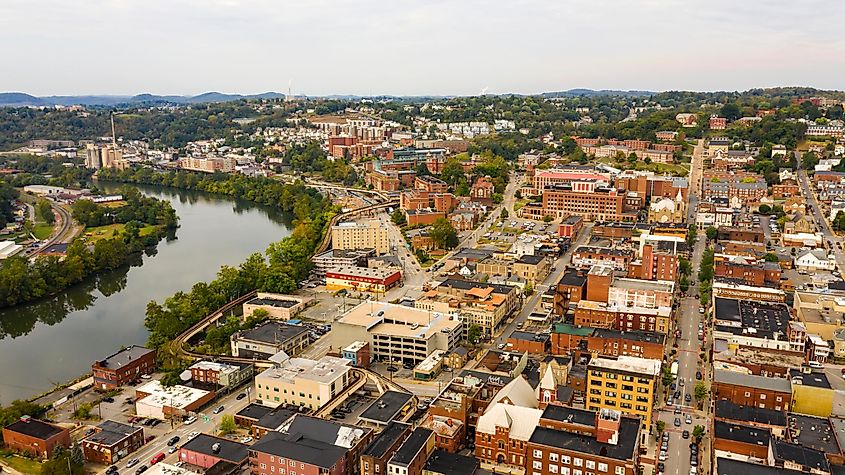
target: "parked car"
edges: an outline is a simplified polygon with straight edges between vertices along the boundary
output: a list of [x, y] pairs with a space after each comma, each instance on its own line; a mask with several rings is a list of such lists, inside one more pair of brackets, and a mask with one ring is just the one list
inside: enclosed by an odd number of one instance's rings
[[150, 460], [150, 465], [156, 465], [154, 464], [161, 462], [165, 457], [165, 453], [161, 452], [157, 454]]
[[222, 405], [213, 410], [214, 415], [215, 414], [218, 414], [222, 412], [224, 410], [224, 406]]
[[188, 425], [193, 424], [198, 419], [194, 416], [191, 416], [183, 422], [185, 423], [183, 424]]
[[[689, 439], [690, 435], [689, 431], [688, 430], [684, 430], [682, 434], [683, 439]], [[676, 424], [677, 427], [680, 424]], [[677, 418], [676, 421], [678, 420]]]
[[687, 393], [684, 398], [687, 403], [691, 402], [691, 395], [688, 393]]
[[677, 418], [674, 418], [674, 426], [677, 427], [681, 427], [681, 420], [679, 417], [675, 417]]
[[236, 400], [241, 400], [245, 398], [246, 396], [246, 394], [244, 393], [240, 393], [236, 398]]
[[824, 365], [816, 361], [810, 361], [809, 363], [808, 361], [808, 366], [815, 369], [823, 369], [824, 367]]
[[135, 472], [136, 475], [140, 474], [146, 471], [149, 468], [145, 465], [141, 465], [143, 466], [138, 467]]
[[702, 378], [702, 373], [699, 371], [697, 371], [696, 374], [696, 378], [697, 380], [701, 380]]
[[177, 443], [178, 443], [180, 439], [179, 435], [171, 437], [167, 442], [168, 447], [169, 446], [173, 446]]
[[126, 468], [130, 468], [136, 465], [140, 462], [140, 460], [136, 458], [132, 458], [134, 459], [130, 459], [127, 463]]
[[167, 452], [168, 454], [172, 454], [178, 450], [178, 447], [174, 446], [172, 446], [168, 448]]
[[692, 419], [690, 415], [688, 413], [685, 418], [685, 422], [686, 424], [690, 424], [692, 423]]

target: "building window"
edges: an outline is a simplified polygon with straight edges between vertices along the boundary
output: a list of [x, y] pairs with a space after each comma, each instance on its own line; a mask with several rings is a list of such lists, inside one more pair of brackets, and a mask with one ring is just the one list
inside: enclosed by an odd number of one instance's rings
[[542, 469], [542, 462], [537, 460], [536, 459], [533, 463], [533, 468], [538, 470]]
[[579, 458], [580, 457], [575, 457], [573, 460], [573, 465], [577, 467], [579, 467], [583, 466], [583, 459]]
[[550, 464], [548, 467], [548, 472], [553, 474], [557, 474], [558, 473], [558, 469], [557, 465]]
[[585, 467], [588, 469], [595, 469], [595, 461], [591, 460], [586, 460]]
[[622, 466], [617, 466], [615, 469], [615, 474], [618, 475], [625, 475], [625, 468]]
[[534, 450], [533, 451], [533, 456], [536, 458], [542, 458], [542, 451], [536, 449]]
[[600, 463], [602, 462], [598, 463], [598, 471], [601, 472], [607, 472], [608, 470], [608, 465], [605, 463]]
[[554, 453], [550, 453], [549, 456], [549, 461], [556, 462], [558, 461], [558, 454]]

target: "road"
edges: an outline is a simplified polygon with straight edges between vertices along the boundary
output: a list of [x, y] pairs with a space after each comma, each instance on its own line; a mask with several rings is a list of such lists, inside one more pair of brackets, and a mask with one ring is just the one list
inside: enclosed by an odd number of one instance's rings
[[[695, 291], [691, 290], [688, 297], [682, 298], [677, 315], [676, 330], [680, 330], [680, 338], [669, 337], [670, 341], [678, 343], [677, 356], [678, 366], [677, 389], [681, 393], [678, 399], [671, 398], [674, 406], [667, 406], [661, 391], [661, 400], [655, 402], [658, 419], [666, 423], [666, 430], [669, 434], [668, 458], [664, 462], [666, 466], [665, 475], [684, 475], [690, 472], [690, 450], [691, 434], [695, 425], [709, 426], [706, 412], [710, 405], [705, 402], [703, 412], [695, 409], [696, 402], [694, 392], [696, 381], [696, 373], [700, 371], [705, 382], [709, 388], [709, 372], [701, 363], [699, 356], [702, 346], [698, 334], [700, 322], [707, 338], [707, 329], [699, 310], [700, 305]], [[702, 145], [701, 140], [693, 153], [690, 175], [690, 186], [688, 194], [689, 210], [689, 222], [694, 222], [696, 207], [701, 188], [701, 176], [703, 172], [703, 158], [700, 152]], [[691, 262], [693, 273], [690, 277], [690, 282], [697, 283], [697, 271], [700, 267], [703, 253], [706, 247], [706, 240], [704, 236], [700, 236], [693, 250]], [[684, 439], [681, 435], [684, 430], [690, 431], [690, 439]], [[689, 413], [692, 423], [687, 424], [684, 417]], [[709, 473], [703, 467], [699, 467], [699, 473]], [[680, 427], [675, 426], [676, 417], [680, 422]], [[690, 395], [690, 402], [685, 401], [687, 393]]]
[[63, 206], [53, 201], [50, 201], [51, 206], [56, 214], [58, 214], [58, 223], [59, 229], [40, 247], [31, 254], [33, 256], [37, 255], [53, 244], [69, 243], [85, 228], [80, 225], [74, 225], [70, 212]]
[[[172, 454], [167, 453], [167, 440], [177, 434], [181, 440], [176, 444], [177, 448], [187, 442], [189, 434], [194, 431], [213, 435], [222, 417], [226, 414], [235, 414], [251, 402], [251, 396], [238, 401], [236, 397], [241, 392], [246, 392], [246, 386], [240, 390], [234, 391], [229, 395], [210, 404], [203, 413], [210, 418], [209, 422], [205, 422], [202, 417], [198, 417], [197, 421], [189, 425], [179, 424], [173, 429], [159, 435], [152, 441], [116, 464], [119, 468], [121, 473], [133, 473], [141, 465], [149, 465], [150, 459], [160, 452], [166, 453], [165, 463], [173, 464], [178, 461], [178, 451]], [[128, 460], [138, 458], [141, 462], [130, 469], [125, 468]], [[213, 409], [221, 405], [225, 406], [225, 410], [218, 414], [212, 414]], [[103, 473], [107, 467], [103, 467], [98, 473]], [[160, 427], [169, 423], [165, 421]]]
[[833, 232], [828, 221], [822, 213], [821, 208], [816, 198], [815, 192], [811, 189], [807, 172], [801, 166], [801, 157], [799, 151], [794, 152], [798, 166], [798, 175], [801, 188], [804, 196], [809, 207], [808, 211], [816, 223], [817, 227], [822, 233], [829, 244], [830, 242], [830, 248], [834, 254], [837, 266], [840, 271], [845, 268], [845, 255], [838, 245], [841, 241]]

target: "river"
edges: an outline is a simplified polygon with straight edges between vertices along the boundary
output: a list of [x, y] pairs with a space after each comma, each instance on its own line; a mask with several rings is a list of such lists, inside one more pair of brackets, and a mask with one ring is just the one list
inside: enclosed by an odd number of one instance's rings
[[[269, 243], [280, 240], [290, 233], [290, 216], [275, 209], [240, 200], [203, 193], [148, 186], [137, 186], [146, 195], [168, 200], [180, 218], [180, 227], [175, 233], [176, 239], [161, 240], [153, 256], [138, 256], [143, 265], [122, 268], [90, 279], [54, 297], [26, 305], [0, 311], [0, 404], [38, 394], [89, 371], [92, 362], [131, 344], [145, 344], [148, 333], [144, 326], [145, 307], [150, 300], [160, 301], [180, 290], [188, 290], [195, 282], [212, 280], [221, 265], [237, 265], [252, 253], [264, 250]], [[113, 190], [120, 185], [97, 183], [102, 190]]]

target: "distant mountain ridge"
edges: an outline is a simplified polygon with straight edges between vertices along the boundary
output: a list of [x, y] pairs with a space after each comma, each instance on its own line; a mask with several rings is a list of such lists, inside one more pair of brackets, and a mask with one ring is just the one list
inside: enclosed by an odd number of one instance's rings
[[549, 98], [556, 97], [568, 97], [585, 96], [589, 97], [598, 96], [615, 96], [638, 97], [645, 97], [657, 94], [657, 92], [651, 91], [629, 90], [597, 90], [582, 88], [577, 88], [564, 91], [549, 92], [543, 93], [540, 96]]
[[145, 93], [132, 96], [108, 95], [54, 96], [47, 96], [39, 97], [19, 92], [5, 92], [0, 94], [0, 107], [45, 106], [52, 106], [56, 105], [67, 106], [74, 105], [99, 106], [143, 104], [194, 104], [236, 101], [242, 99], [283, 99], [286, 95], [276, 92], [267, 92], [253, 95], [231, 94], [216, 92], [208, 92], [194, 96], [160, 95]]

